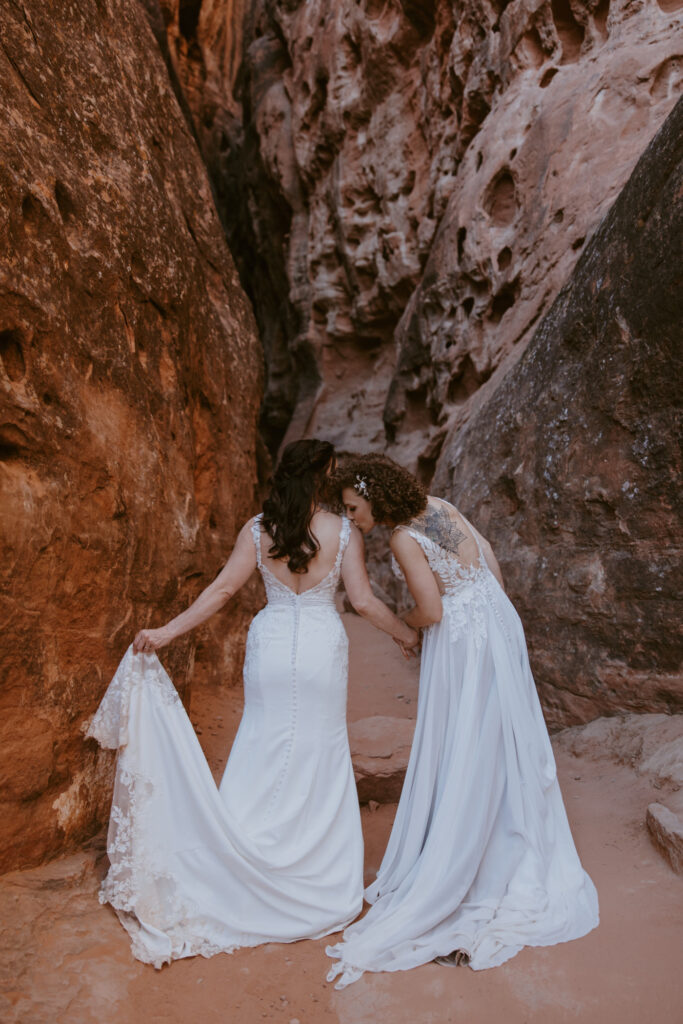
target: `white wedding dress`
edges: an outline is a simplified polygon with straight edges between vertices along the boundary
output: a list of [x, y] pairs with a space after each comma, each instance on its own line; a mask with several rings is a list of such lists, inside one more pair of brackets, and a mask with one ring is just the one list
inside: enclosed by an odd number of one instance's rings
[[260, 516], [255, 518], [252, 532], [269, 602], [252, 621], [248, 636], [244, 669], [245, 711], [219, 790], [177, 693], [156, 655], [135, 655], [129, 647], [87, 731], [104, 746], [119, 749], [108, 839], [110, 869], [101, 887], [100, 901], [112, 904], [130, 935], [134, 956], [157, 967], [176, 958], [233, 951], [237, 947], [318, 937], [343, 928], [362, 907], [363, 846], [358, 802], [347, 737], [346, 714], [348, 640], [333, 601], [351, 528], [343, 517], [335, 567], [319, 584], [297, 595], [275, 577], [262, 560]]
[[368, 971], [402, 971], [462, 949], [469, 957], [469, 965], [476, 970], [502, 965], [525, 945], [542, 946], [578, 938], [598, 925], [598, 896], [577, 855], [560, 793], [552, 750], [530, 669], [522, 624], [514, 608], [488, 566], [476, 533], [465, 520], [479, 554], [467, 565], [416, 529], [407, 528], [424, 552], [443, 589], [441, 621], [424, 631], [416, 732], [395, 822], [376, 881], [365, 892], [372, 906], [365, 917], [345, 931], [342, 942], [326, 950], [337, 961], [327, 977], [341, 989]]

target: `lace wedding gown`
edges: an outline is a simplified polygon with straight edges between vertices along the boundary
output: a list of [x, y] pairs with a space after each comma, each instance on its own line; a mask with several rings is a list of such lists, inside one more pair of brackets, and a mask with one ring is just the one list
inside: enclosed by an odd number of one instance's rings
[[465, 521], [479, 554], [469, 565], [418, 530], [409, 528], [443, 587], [443, 618], [424, 631], [416, 732], [395, 822], [376, 881], [365, 892], [372, 906], [365, 917], [345, 931], [343, 941], [326, 951], [340, 961], [331, 968], [328, 981], [340, 975], [336, 988], [343, 988], [368, 971], [402, 971], [463, 949], [475, 970], [498, 966], [527, 945], [549, 945], [583, 936], [599, 923], [596, 889], [579, 861], [565, 813], [550, 742], [530, 670], [522, 624], [514, 608], [488, 566], [477, 535]]
[[350, 758], [346, 727], [347, 637], [333, 600], [350, 531], [348, 519], [342, 519], [337, 560], [324, 580], [297, 595], [275, 577], [262, 560], [260, 516], [252, 526], [258, 561], [269, 601], [251, 622], [244, 666], [245, 709], [219, 790], [177, 693], [156, 655], [135, 655], [129, 647], [87, 731], [103, 746], [119, 749], [108, 839], [110, 868], [101, 888], [100, 901], [111, 903], [131, 936], [133, 955], [158, 967], [172, 959], [200, 954], [205, 956], [271, 941], [288, 942], [338, 931], [358, 914], [362, 905], [363, 848], [357, 795]]

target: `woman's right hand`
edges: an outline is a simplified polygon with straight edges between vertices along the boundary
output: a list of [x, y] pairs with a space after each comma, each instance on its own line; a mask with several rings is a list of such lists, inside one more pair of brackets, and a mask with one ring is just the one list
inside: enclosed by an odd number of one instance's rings
[[413, 630], [414, 640], [410, 643], [394, 638], [402, 653], [405, 658], [418, 657], [421, 647], [421, 635], [419, 631]]
[[133, 650], [135, 654], [142, 653], [152, 653], [164, 646], [172, 639], [166, 627], [162, 627], [155, 629], [145, 629], [138, 631], [133, 642]]

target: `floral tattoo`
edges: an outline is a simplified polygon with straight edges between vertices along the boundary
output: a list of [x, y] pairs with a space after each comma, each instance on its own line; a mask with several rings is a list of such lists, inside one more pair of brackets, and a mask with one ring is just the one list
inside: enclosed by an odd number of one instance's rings
[[460, 544], [468, 538], [451, 519], [446, 510], [428, 505], [424, 512], [413, 520], [413, 525], [430, 540], [436, 543], [446, 551], [457, 554]]

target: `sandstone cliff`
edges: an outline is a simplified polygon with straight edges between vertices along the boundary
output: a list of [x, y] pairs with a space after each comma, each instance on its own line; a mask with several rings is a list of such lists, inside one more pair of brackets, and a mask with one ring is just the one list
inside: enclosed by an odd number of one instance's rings
[[620, 711], [682, 711], [680, 600], [681, 550], [681, 382], [683, 378], [683, 103], [681, 99], [637, 166], [623, 192], [589, 243], [568, 283], [541, 324], [524, 356], [465, 427], [447, 439], [434, 482], [436, 490], [449, 496], [489, 534], [502, 561], [508, 589], [524, 621], [541, 698], [550, 724], [557, 726]]
[[[637, 264], [645, 286], [632, 271], [630, 247], [655, 245], [629, 229], [627, 214], [610, 214], [611, 233], [591, 242], [590, 273], [600, 283], [599, 300], [590, 305], [584, 269], [571, 284], [574, 314], [587, 331], [581, 345], [567, 342], [564, 321], [544, 318], [681, 92], [683, 21], [681, 0], [428, 0], [316, 0], [194, 1], [163, 0], [171, 66], [177, 73], [256, 312], [269, 366], [263, 426], [272, 449], [288, 434], [320, 434], [344, 448], [386, 449], [447, 497], [454, 497], [493, 537], [527, 630], [544, 704], [554, 727], [623, 709], [654, 711], [679, 707], [670, 576], [674, 522], [671, 464], [675, 456], [668, 368], [676, 314], [667, 312], [681, 288], [641, 251]], [[521, 377], [512, 371], [542, 323], [538, 352]], [[650, 159], [637, 187], [656, 196], [659, 171]], [[395, 588], [372, 540], [374, 570], [388, 593]], [[675, 224], [660, 210], [670, 247]], [[621, 317], [630, 342], [618, 342]], [[506, 414], [504, 438], [496, 424]]]
[[[206, 172], [175, 98], [161, 57], [139, 4], [122, 0], [84, 0], [76, 6], [2, 0], [0, 7], [0, 441], [2, 608], [0, 719], [1, 785], [0, 868], [35, 862], [92, 832], [108, 816], [110, 759], [84, 743], [81, 728], [96, 706], [136, 627], [159, 623], [182, 608], [221, 566], [241, 523], [254, 509], [256, 427], [261, 385], [261, 357], [251, 310], [243, 294], [215, 210]], [[228, 682], [239, 674], [245, 608], [238, 604], [200, 638], [198, 669]], [[176, 644], [163, 658], [182, 692], [194, 672], [195, 639]]]
[[386, 447], [429, 479], [448, 429], [466, 421], [481, 385], [502, 365], [518, 358], [573, 267], [584, 245], [626, 182], [636, 160], [672, 107], [681, 84], [681, 0], [428, 0], [422, 4], [403, 0], [193, 0], [163, 0], [171, 61], [184, 90], [246, 286], [252, 295], [269, 366], [263, 429], [274, 448], [291, 418], [291, 433], [323, 434], [344, 447]]

